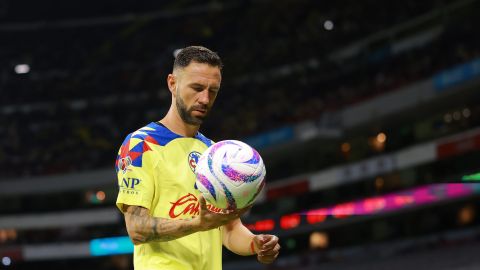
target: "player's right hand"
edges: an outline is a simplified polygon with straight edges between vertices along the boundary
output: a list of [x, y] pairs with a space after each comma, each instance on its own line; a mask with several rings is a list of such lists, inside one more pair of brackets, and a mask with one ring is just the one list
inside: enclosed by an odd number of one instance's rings
[[213, 212], [209, 210], [206, 205], [206, 200], [201, 194], [199, 197], [200, 210], [199, 208], [199, 216], [195, 217], [193, 221], [194, 221], [196, 226], [199, 231], [205, 231], [220, 227], [240, 217], [251, 208], [251, 206], [240, 209], [232, 210], [228, 210], [218, 213]]

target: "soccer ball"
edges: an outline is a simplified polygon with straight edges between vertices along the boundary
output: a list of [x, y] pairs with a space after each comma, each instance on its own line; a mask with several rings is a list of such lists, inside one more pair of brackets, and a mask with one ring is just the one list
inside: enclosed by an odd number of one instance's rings
[[247, 144], [236, 140], [224, 140], [211, 145], [201, 156], [197, 163], [195, 170], [196, 180], [195, 186], [209, 203], [218, 208], [231, 210], [240, 209], [253, 204], [257, 196], [265, 185], [265, 180], [266, 170], [262, 159], [258, 152]]

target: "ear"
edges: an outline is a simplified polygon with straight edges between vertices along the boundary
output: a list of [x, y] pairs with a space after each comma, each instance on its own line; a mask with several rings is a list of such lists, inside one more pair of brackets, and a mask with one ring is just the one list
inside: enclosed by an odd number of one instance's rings
[[173, 96], [176, 96], [177, 81], [175, 75], [171, 74], [170, 73], [167, 77], [167, 85], [169, 89]]

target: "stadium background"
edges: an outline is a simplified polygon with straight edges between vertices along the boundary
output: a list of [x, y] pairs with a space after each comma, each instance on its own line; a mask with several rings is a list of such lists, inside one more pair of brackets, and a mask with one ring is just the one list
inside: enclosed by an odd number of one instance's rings
[[230, 1], [66, 1], [0, 0], [0, 269], [132, 269], [131, 246], [125, 239], [126, 232], [121, 214], [114, 207], [117, 189], [113, 165], [117, 150], [126, 134], [163, 116], [171, 102], [164, 80], [171, 68], [175, 49], [198, 43], [217, 51], [225, 63], [221, 93], [212, 114], [201, 131], [215, 140], [238, 139], [254, 145], [261, 153], [267, 165], [267, 187], [255, 206], [243, 220], [253, 232], [279, 234], [282, 246], [281, 255], [272, 266], [259, 265], [253, 257], [240, 257], [224, 251], [224, 269], [454, 269], [462, 270], [480, 269], [480, 220], [479, 215], [480, 179], [480, 48], [480, 2], [475, 0], [375, 1], [238, 0]]

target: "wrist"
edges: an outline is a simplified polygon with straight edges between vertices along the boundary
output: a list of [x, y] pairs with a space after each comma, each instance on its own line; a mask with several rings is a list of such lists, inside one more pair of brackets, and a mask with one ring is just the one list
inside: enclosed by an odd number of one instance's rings
[[254, 236], [251, 240], [250, 244], [249, 248], [250, 246], [250, 251], [252, 255], [257, 255], [259, 250], [258, 247], [257, 248], [254, 240], [255, 237]]
[[186, 225], [190, 231], [197, 232], [202, 231], [200, 222], [200, 218], [197, 216], [190, 219], [186, 220]]

